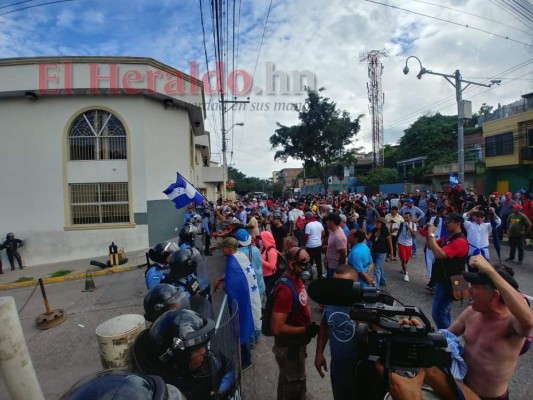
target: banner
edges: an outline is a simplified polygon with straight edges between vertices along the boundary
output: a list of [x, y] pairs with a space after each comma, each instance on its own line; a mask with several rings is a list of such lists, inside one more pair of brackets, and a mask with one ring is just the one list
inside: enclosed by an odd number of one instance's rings
[[177, 209], [182, 208], [186, 206], [190, 203], [194, 201], [197, 205], [201, 205], [204, 201], [204, 197], [196, 190], [196, 188], [178, 173], [177, 174], [176, 183], [171, 184], [168, 188], [163, 191], [174, 204]]

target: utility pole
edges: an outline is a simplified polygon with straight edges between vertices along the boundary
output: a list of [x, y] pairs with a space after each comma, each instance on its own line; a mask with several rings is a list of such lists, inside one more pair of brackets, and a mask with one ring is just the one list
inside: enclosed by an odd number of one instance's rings
[[359, 61], [367, 61], [368, 67], [368, 75], [371, 84], [367, 83], [367, 87], [369, 102], [369, 110], [372, 117], [372, 132], [373, 154], [373, 167], [383, 166], [384, 158], [383, 149], [384, 143], [383, 120], [383, 112], [384, 96], [382, 89], [381, 77], [383, 72], [383, 66], [380, 60], [380, 56], [388, 57], [389, 53], [385, 50], [373, 50], [369, 52], [360, 52]]
[[[403, 72], [406, 76], [409, 72], [409, 69], [407, 65], [409, 59], [414, 58], [419, 62], [420, 68], [417, 78], [421, 79], [423, 74], [430, 74], [444, 77], [451, 85], [455, 87], [458, 117], [457, 123], [458, 137], [458, 182], [465, 185], [464, 174], [464, 119], [471, 119], [471, 102], [463, 101], [462, 97], [462, 93], [469, 85], [474, 85], [486, 87], [490, 87], [496, 84], [500, 84], [502, 80], [490, 80], [491, 84], [486, 84], [465, 80], [463, 80], [459, 70], [456, 70], [454, 74], [446, 74], [435, 72], [425, 69], [422, 65], [421, 60], [414, 56], [410, 56], [406, 59], [406, 63]], [[468, 83], [463, 89], [462, 87], [462, 83]]]

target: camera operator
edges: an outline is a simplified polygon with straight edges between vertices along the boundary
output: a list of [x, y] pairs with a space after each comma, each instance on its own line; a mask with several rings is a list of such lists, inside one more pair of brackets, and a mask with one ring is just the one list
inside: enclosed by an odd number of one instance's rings
[[[485, 259], [490, 260], [489, 251], [489, 237], [492, 231], [492, 226], [490, 222], [485, 222], [486, 212], [484, 207], [478, 205], [462, 215], [465, 220], [464, 227], [467, 233], [467, 239], [469, 246], [467, 260], [467, 264], [469, 271], [473, 271], [469, 261], [473, 255], [481, 254]], [[488, 208], [488, 212], [498, 228], [502, 220], [495, 214], [494, 208]], [[467, 219], [473, 217], [473, 222]]]
[[[321, 321], [317, 339], [315, 362], [315, 366], [322, 379], [325, 375], [321, 368], [328, 372], [327, 363], [323, 353], [329, 339], [331, 356], [330, 369], [330, 376], [334, 400], [351, 400], [357, 398], [357, 390], [355, 377], [354, 373], [357, 361], [356, 342], [356, 322], [350, 318], [350, 306], [343, 306], [325, 305], [323, 317]], [[347, 264], [343, 264], [336, 269], [333, 276], [334, 279], [350, 279], [357, 282], [357, 273], [353, 267]]]

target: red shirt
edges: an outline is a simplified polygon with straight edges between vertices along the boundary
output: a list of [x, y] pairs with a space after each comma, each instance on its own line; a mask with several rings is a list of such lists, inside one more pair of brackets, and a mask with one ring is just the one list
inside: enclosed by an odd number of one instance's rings
[[446, 254], [448, 258], [462, 257], [466, 257], [468, 253], [468, 243], [466, 239], [462, 238], [458, 238], [445, 245], [444, 247], [441, 246], [441, 242], [445, 238], [437, 240], [437, 242], [442, 249]]
[[287, 324], [292, 326], [299, 327], [307, 325], [311, 322], [311, 314], [308, 302], [308, 296], [302, 278], [295, 279], [285, 274], [285, 277], [291, 280], [298, 294], [299, 302], [296, 312], [291, 314], [294, 295], [290, 287], [283, 283], [279, 283], [276, 287], [274, 293], [274, 297], [273, 312], [285, 314], [290, 314], [287, 320]]

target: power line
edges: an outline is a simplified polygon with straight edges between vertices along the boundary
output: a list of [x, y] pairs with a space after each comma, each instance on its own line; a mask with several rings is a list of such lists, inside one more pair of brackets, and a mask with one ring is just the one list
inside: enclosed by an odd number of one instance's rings
[[457, 12], [476, 17], [477, 18], [489, 21], [495, 23], [529, 35], [533, 35], [533, 33], [521, 30], [511, 25], [506, 24], [495, 20], [472, 13], [462, 10], [450, 7], [449, 7], [439, 4], [432, 3], [427, 1], [419, 0], [411, 0], [413, 1], [433, 6], [451, 10]]
[[[0, 16], [2, 16], [21, 11], [28, 9], [50, 5], [59, 3], [70, 2], [75, 0], [58, 0], [56, 1], [50, 2], [24, 7], [2, 13]], [[10, 6], [5, 6], [8, 7]]]
[[455, 25], [468, 28], [508, 40], [530, 47], [533, 47], [533, 45], [516, 40], [509, 37], [497, 34], [480, 28], [476, 28], [471, 26], [467, 24], [463, 24], [441, 18], [428, 15], [399, 7], [383, 3], [378, 2], [373, 0], [365, 0], [365, 1], [392, 8], [429, 18]]
[[27, 1], [23, 1], [2, 6], [0, 8], [1, 9], [12, 7], [18, 5], [26, 3], [33, 1], [36, 1], [34, 0], [25, 0]]

